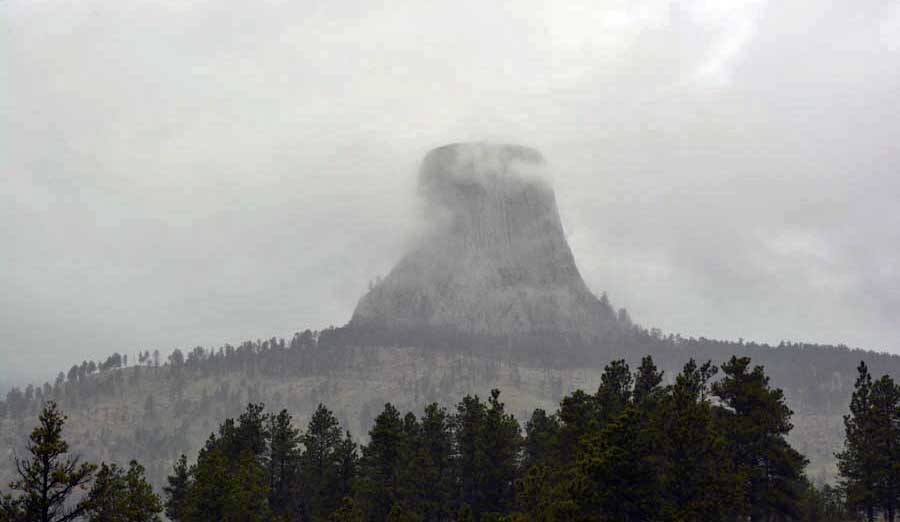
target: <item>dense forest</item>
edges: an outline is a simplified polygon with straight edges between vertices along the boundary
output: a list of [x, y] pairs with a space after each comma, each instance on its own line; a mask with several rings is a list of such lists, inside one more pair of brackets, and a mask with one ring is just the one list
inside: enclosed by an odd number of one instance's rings
[[650, 356], [633, 372], [623, 359], [606, 365], [599, 388], [592, 394], [579, 390], [563, 398], [556, 413], [535, 409], [523, 427], [506, 409], [498, 389], [485, 398], [467, 395], [452, 410], [430, 403], [418, 414], [401, 412], [389, 402], [375, 418], [366, 444], [358, 445], [326, 406], [319, 404], [305, 429], [299, 430], [287, 410], [269, 413], [262, 404], [249, 404], [237, 418], [224, 420], [193, 459], [183, 455], [175, 463], [160, 498], [149, 486], [140, 463], [93, 465], [70, 455], [62, 434], [65, 418], [52, 400], [44, 405], [27, 447], [30, 455], [15, 461], [18, 475], [0, 501], [0, 515], [4, 521], [157, 521], [163, 512], [172, 521], [521, 521], [825, 521], [894, 519], [900, 491], [900, 389], [888, 375], [874, 381], [865, 364], [860, 363], [849, 414], [845, 417], [846, 443], [839, 457], [842, 477], [839, 487], [815, 487], [804, 475], [806, 459], [785, 440], [793, 416], [781, 390], [772, 387], [762, 367], [735, 356], [720, 367], [689, 361], [668, 386]]

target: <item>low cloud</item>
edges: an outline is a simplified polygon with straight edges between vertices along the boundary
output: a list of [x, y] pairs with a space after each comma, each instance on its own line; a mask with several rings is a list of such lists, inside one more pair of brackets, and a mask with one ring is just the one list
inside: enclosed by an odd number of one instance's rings
[[430, 148], [458, 140], [523, 143], [540, 149], [553, 173], [564, 222], [585, 279], [644, 324], [687, 334], [777, 341], [783, 338], [845, 343], [900, 353], [900, 277], [899, 148], [900, 55], [893, 35], [900, 10], [890, 1], [822, 7], [820, 2], [680, 2], [640, 1], [547, 5], [542, 2], [409, 2], [382, 7], [354, 1], [306, 2], [129, 2], [3, 2], [5, 53], [0, 206], [0, 241], [4, 246], [0, 284], [3, 371], [34, 374], [112, 352], [230, 342], [346, 322], [368, 281], [386, 273], [401, 254], [421, 215], [414, 189], [418, 162]]

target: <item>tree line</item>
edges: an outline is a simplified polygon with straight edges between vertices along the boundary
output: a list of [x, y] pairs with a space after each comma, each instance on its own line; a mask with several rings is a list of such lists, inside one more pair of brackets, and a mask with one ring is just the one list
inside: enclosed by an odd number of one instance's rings
[[55, 522], [74, 520], [147, 522], [161, 520], [162, 511], [172, 521], [396, 521], [536, 522], [541, 521], [818, 521], [827, 522], [880, 516], [893, 522], [900, 493], [900, 389], [888, 375], [875, 381], [861, 363], [846, 426], [845, 450], [838, 455], [842, 480], [838, 487], [814, 487], [802, 474], [807, 460], [786, 442], [792, 414], [780, 390], [771, 386], [763, 368], [736, 356], [720, 366], [689, 361], [669, 386], [649, 356], [633, 372], [622, 359], [606, 365], [599, 388], [591, 394], [578, 390], [563, 398], [557, 412], [534, 411], [523, 427], [506, 409], [496, 389], [485, 400], [474, 394], [464, 397], [451, 409], [429, 403], [420, 414], [402, 413], [388, 403], [374, 421], [366, 444], [356, 443], [324, 405], [318, 407], [304, 430], [296, 428], [288, 411], [267, 412], [262, 404], [250, 404], [237, 418], [224, 420], [192, 461], [183, 455], [175, 463], [160, 500], [143, 477], [143, 468], [135, 461], [126, 468], [104, 464], [99, 467], [70, 456], [61, 432], [65, 418], [53, 401], [45, 405], [28, 446], [30, 458], [15, 461], [19, 477], [0, 501], [0, 520]]
[[36, 414], [45, 401], [53, 400], [71, 408], [99, 397], [116, 395], [124, 387], [137, 386], [143, 373], [157, 374], [160, 368], [176, 373], [220, 374], [235, 371], [272, 376], [317, 374], [342, 367], [349, 351], [343, 348], [358, 346], [415, 346], [427, 351], [470, 354], [507, 360], [511, 363], [552, 368], [587, 366], [599, 368], [605, 361], [620, 357], [635, 359], [650, 353], [660, 367], [677, 371], [687, 359], [702, 360], [721, 358], [731, 355], [748, 356], [768, 368], [770, 377], [783, 388], [789, 389], [793, 404], [807, 412], [834, 413], [845, 408], [853, 377], [849, 371], [861, 359], [865, 359], [889, 375], [900, 377], [900, 356], [832, 346], [784, 342], [776, 346], [742, 341], [728, 341], [667, 335], [656, 329], [649, 330], [629, 323], [630, 327], [611, 331], [606, 337], [592, 339], [552, 332], [536, 333], [513, 337], [466, 333], [450, 328], [433, 327], [389, 328], [349, 326], [299, 332], [290, 339], [275, 338], [244, 342], [236, 346], [227, 344], [216, 349], [197, 347], [186, 350], [176, 349], [166, 356], [155, 350], [140, 350], [135, 358], [117, 352], [100, 361], [85, 361], [59, 373], [53, 382], [10, 388], [0, 403], [0, 417], [19, 419]]

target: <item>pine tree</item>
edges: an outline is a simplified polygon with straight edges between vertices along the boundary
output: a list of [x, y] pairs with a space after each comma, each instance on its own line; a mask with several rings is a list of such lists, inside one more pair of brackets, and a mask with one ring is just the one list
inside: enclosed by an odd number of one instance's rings
[[524, 467], [527, 468], [555, 458], [555, 446], [561, 428], [557, 415], [549, 415], [542, 409], [535, 409], [530, 419], [526, 424], [525, 431], [526, 435], [524, 447]]
[[89, 483], [96, 468], [94, 464], [82, 463], [78, 457], [67, 457], [68, 443], [61, 437], [66, 418], [58, 408], [55, 402], [49, 401], [39, 415], [39, 424], [31, 433], [27, 449], [31, 456], [29, 460], [15, 460], [18, 478], [10, 484], [11, 489], [21, 491], [21, 496], [18, 501], [27, 520], [37, 522], [67, 522], [83, 516], [88, 504], [82, 500], [69, 507], [68, 502], [72, 494]]
[[335, 455], [335, 459], [336, 466], [334, 470], [334, 476], [330, 487], [329, 498], [327, 502], [327, 506], [336, 506], [341, 504], [344, 497], [351, 495], [359, 472], [359, 460], [358, 446], [353, 440], [350, 432], [346, 431], [343, 439], [337, 447]]
[[154, 493], [152, 487], [146, 480], [144, 467], [136, 461], [132, 460], [124, 477], [126, 493], [126, 513], [125, 522], [159, 522], [161, 519], [159, 515], [165, 509], [158, 495]]
[[636, 372], [634, 379], [633, 400], [635, 404], [643, 406], [647, 403], [656, 400], [661, 392], [660, 386], [663, 379], [663, 372], [658, 370], [651, 356], [645, 356]]
[[607, 422], [612, 420], [621, 413], [631, 403], [632, 393], [633, 377], [625, 360], [615, 360], [605, 367], [601, 380], [601, 384], [596, 394], [597, 411], [598, 415], [596, 419], [599, 423], [598, 427], [602, 427]]
[[231, 459], [221, 447], [215, 447], [203, 453], [192, 473], [193, 479], [181, 521], [199, 522], [211, 520], [219, 520], [225, 522], [263, 522], [271, 519], [271, 510], [268, 504], [269, 489], [267, 473], [250, 451], [245, 449], [237, 459]]
[[469, 507], [477, 518], [482, 492], [478, 479], [478, 472], [484, 465], [483, 449], [479, 439], [486, 412], [486, 408], [483, 402], [476, 396], [465, 396], [457, 406], [457, 411], [454, 417], [455, 428], [454, 430], [455, 438], [454, 442], [457, 468], [456, 473], [460, 481], [460, 502]]
[[738, 471], [745, 476], [746, 504], [751, 522], [765, 520], [772, 515], [778, 515], [797, 518], [799, 514], [800, 479], [807, 460], [790, 446], [785, 438], [791, 429], [790, 417], [793, 413], [785, 403], [783, 391], [769, 388], [769, 380], [761, 366], [750, 367], [750, 358], [733, 357], [721, 367], [725, 377], [713, 385], [713, 393], [725, 406], [721, 415], [727, 435], [730, 440]]
[[165, 513], [168, 518], [175, 522], [180, 522], [184, 520], [183, 515], [189, 489], [191, 485], [191, 480], [186, 456], [183, 453], [176, 462], [173, 469], [173, 474], [167, 477], [167, 485], [162, 488], [166, 496], [165, 507]]
[[133, 460], [126, 472], [115, 464], [110, 465], [102, 464], [97, 474], [93, 485], [88, 495], [87, 517], [89, 522], [161, 522], [160, 514], [163, 510], [162, 503], [145, 479], [143, 467]]
[[575, 470], [575, 477], [572, 486], [573, 497], [579, 506], [580, 519], [588, 521], [635, 522], [654, 520], [659, 509], [659, 501], [657, 475], [653, 460], [655, 441], [642, 422], [641, 413], [634, 406], [626, 406], [622, 412], [604, 426], [601, 432], [590, 436], [583, 442]]
[[563, 468], [555, 466], [549, 460], [529, 467], [521, 478], [516, 483], [517, 490], [516, 495], [518, 505], [525, 520], [537, 522], [544, 521], [559, 521], [578, 520], [580, 516], [578, 506], [573, 497], [572, 472], [571, 468]]
[[103, 463], [98, 471], [89, 495], [89, 506], [87, 510], [89, 522], [119, 522], [121, 513], [125, 512], [125, 494], [121, 471], [116, 464], [108, 465]]
[[359, 489], [367, 521], [380, 521], [385, 520], [398, 496], [397, 480], [403, 454], [404, 438], [403, 422], [397, 409], [388, 403], [375, 420], [374, 425], [369, 433], [370, 441], [363, 449], [363, 454], [360, 465], [360, 482]]
[[230, 457], [238, 457], [247, 452], [262, 464], [268, 449], [270, 437], [268, 430], [268, 416], [265, 412], [264, 405], [251, 403], [239, 417], [236, 426], [232, 423], [226, 423], [226, 428], [222, 433], [223, 448]]
[[845, 493], [847, 505], [852, 509], [864, 512], [869, 522], [874, 521], [877, 498], [875, 490], [876, 486], [876, 474], [882, 457], [873, 451], [876, 437], [871, 402], [872, 379], [865, 362], [860, 362], [855, 386], [850, 405], [850, 414], [844, 416], [845, 434], [844, 451], [837, 454], [839, 472], [842, 478], [841, 485]]
[[900, 420], [897, 415], [900, 411], [900, 390], [889, 376], [885, 375], [873, 383], [871, 392], [872, 418], [874, 425], [875, 440], [871, 450], [879, 456], [875, 474], [876, 481], [875, 494], [876, 500], [886, 520], [893, 522], [900, 504]]
[[299, 471], [302, 490], [303, 511], [308, 519], [317, 520], [338, 508], [342, 499], [347, 493], [346, 484], [336, 489], [340, 460], [347, 457], [340, 454], [342, 442], [342, 432], [338, 421], [331, 411], [320, 404], [311, 419], [307, 429], [301, 438], [304, 448], [299, 461]]
[[269, 418], [269, 426], [270, 446], [268, 464], [268, 471], [270, 479], [270, 505], [276, 515], [286, 515], [297, 511], [292, 490], [297, 484], [300, 453], [300, 439], [299, 430], [293, 427], [291, 417], [285, 409], [278, 414]]
[[191, 481], [181, 517], [182, 521], [199, 521], [212, 520], [253, 522], [267, 520], [271, 517], [271, 509], [269, 504], [270, 480], [266, 464], [268, 445], [267, 417], [261, 404], [250, 404], [237, 420], [228, 419], [219, 427], [218, 434], [211, 434], [200, 453], [196, 465], [190, 469]]
[[876, 511], [881, 510], [887, 520], [893, 520], [900, 504], [900, 390], [888, 375], [873, 382], [865, 363], [861, 362], [858, 368], [858, 375], [850, 406], [850, 414], [844, 417], [846, 434], [844, 451], [836, 455], [848, 506], [853, 510], [863, 512], [869, 521], [875, 520]]
[[458, 406], [455, 422], [456, 448], [459, 475], [461, 483], [461, 502], [469, 505], [477, 518], [486, 513], [507, 513], [511, 507], [515, 494], [514, 483], [522, 443], [519, 424], [512, 415], [506, 413], [504, 404], [499, 401], [500, 390], [492, 390], [488, 403], [484, 403], [476, 396], [466, 396]]
[[487, 460], [486, 466], [482, 471], [482, 486], [486, 493], [485, 498], [484, 511], [506, 514], [512, 508], [514, 497], [514, 483], [517, 473], [522, 446], [521, 429], [519, 424], [511, 414], [506, 413], [504, 403], [499, 401], [500, 391], [494, 388], [489, 399], [484, 425], [481, 431], [482, 445]]
[[590, 433], [595, 433], [599, 431], [599, 411], [598, 400], [596, 396], [588, 394], [581, 390], [576, 390], [571, 394], [563, 398], [560, 404], [558, 415], [560, 422], [560, 427], [556, 445], [559, 458], [557, 465], [561, 467], [568, 467], [574, 464], [574, 459], [578, 452], [580, 441]]
[[741, 512], [743, 504], [740, 479], [728, 449], [727, 440], [715, 421], [713, 407], [708, 398], [709, 380], [717, 369], [709, 363], [699, 366], [691, 359], [679, 375], [664, 400], [658, 421], [657, 446], [663, 453], [661, 480], [663, 503], [660, 516], [663, 521], [716, 520], [734, 519], [734, 515]]
[[398, 471], [397, 488], [398, 498], [402, 498], [402, 507], [407, 515], [419, 516], [425, 520], [444, 520], [450, 517], [452, 503], [455, 495], [452, 455], [452, 435], [451, 420], [447, 411], [436, 404], [431, 404], [426, 407], [420, 421], [410, 412], [403, 418], [403, 438], [401, 446], [401, 464]]
[[570, 489], [569, 484], [571, 474], [569, 469], [563, 465], [559, 450], [561, 425], [556, 414], [548, 415], [543, 409], [535, 409], [526, 425], [523, 458], [519, 479], [516, 483], [516, 496], [517, 504], [525, 520], [541, 521], [567, 519], [560, 514], [566, 510], [565, 506], [571, 507]]

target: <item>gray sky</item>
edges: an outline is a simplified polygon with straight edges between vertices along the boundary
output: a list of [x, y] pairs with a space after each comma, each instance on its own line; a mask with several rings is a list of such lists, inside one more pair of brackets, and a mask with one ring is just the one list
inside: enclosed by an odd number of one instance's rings
[[417, 163], [428, 149], [452, 141], [485, 140], [537, 146], [550, 162], [565, 227], [585, 280], [642, 324], [688, 335], [777, 341], [786, 339], [841, 343], [900, 353], [900, 23], [900, 1], [702, 1], [428, 2], [169, 0], [6, 0], [0, 3], [2, 74], [0, 149], [0, 377], [44, 377], [74, 362], [118, 352], [214, 345], [345, 323], [369, 280], [386, 273], [401, 254], [420, 213], [413, 192]]

